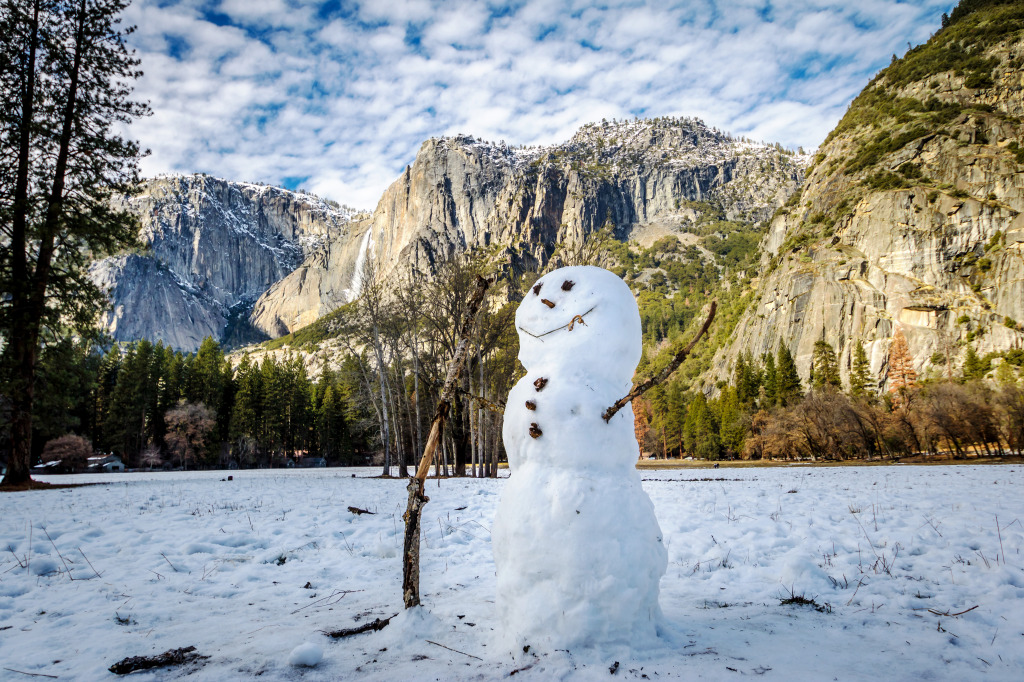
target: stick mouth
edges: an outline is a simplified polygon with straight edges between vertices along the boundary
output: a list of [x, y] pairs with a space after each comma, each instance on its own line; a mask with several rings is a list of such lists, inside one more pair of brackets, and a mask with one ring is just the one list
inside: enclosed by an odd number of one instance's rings
[[583, 318], [594, 310], [597, 306], [593, 306], [584, 313], [573, 316], [569, 322], [539, 334], [535, 334], [521, 326], [517, 325], [517, 329], [543, 342], [542, 337], [546, 336], [563, 329], [569, 331], [573, 331], [575, 324], [578, 323], [587, 326]]

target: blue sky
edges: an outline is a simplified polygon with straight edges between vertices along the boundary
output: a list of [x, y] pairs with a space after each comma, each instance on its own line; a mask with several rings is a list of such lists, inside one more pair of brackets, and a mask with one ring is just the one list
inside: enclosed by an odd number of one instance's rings
[[250, 180], [303, 188], [354, 206], [372, 209], [384, 188], [413, 160], [421, 143], [429, 137], [459, 133], [516, 144], [549, 144], [564, 141], [582, 124], [603, 118], [643, 116], [695, 116], [734, 134], [811, 149], [819, 144], [869, 78], [895, 55], [928, 39], [955, 0], [779, 0], [690, 0], [679, 2], [524, 0], [507, 3], [466, 1], [398, 0], [306, 2], [302, 0], [135, 0], [124, 17], [139, 28], [130, 38], [145, 70], [135, 93], [150, 102], [155, 115], [133, 125], [132, 134], [153, 153], [142, 162], [145, 174], [200, 171], [235, 180]]

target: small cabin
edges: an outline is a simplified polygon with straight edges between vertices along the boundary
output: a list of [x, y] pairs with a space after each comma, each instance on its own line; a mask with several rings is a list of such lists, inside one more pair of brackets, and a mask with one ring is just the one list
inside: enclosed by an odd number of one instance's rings
[[101, 473], [122, 472], [126, 469], [121, 459], [115, 455], [106, 455], [102, 456], [90, 457], [87, 461], [86, 472], [91, 473]]

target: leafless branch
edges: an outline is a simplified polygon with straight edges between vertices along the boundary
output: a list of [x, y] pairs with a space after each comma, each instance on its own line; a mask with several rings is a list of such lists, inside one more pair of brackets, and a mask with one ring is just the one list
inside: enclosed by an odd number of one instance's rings
[[664, 382], [679, 366], [706, 332], [710, 326], [715, 316], [717, 308], [717, 301], [712, 301], [708, 316], [698, 333], [688, 345], [676, 354], [670, 363], [659, 372], [640, 383], [634, 385], [631, 391], [625, 396], [617, 401], [601, 415], [606, 423], [624, 406], [640, 396], [654, 386]]

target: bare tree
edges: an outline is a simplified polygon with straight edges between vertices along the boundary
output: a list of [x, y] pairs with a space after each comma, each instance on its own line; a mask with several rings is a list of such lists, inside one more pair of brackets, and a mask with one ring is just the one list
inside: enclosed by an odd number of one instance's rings
[[385, 476], [390, 475], [391, 462], [391, 440], [388, 392], [386, 353], [382, 342], [381, 328], [385, 322], [387, 301], [383, 275], [379, 270], [372, 254], [367, 254], [360, 275], [360, 289], [357, 305], [362, 324], [369, 333], [367, 341], [373, 354], [380, 396], [380, 423], [381, 439], [384, 450], [383, 472]]
[[176, 455], [181, 466], [195, 465], [208, 444], [210, 436], [215, 426], [215, 417], [213, 411], [201, 403], [189, 403], [185, 402], [168, 411], [165, 417], [167, 428], [166, 442], [170, 450]]
[[162, 466], [164, 459], [161, 453], [159, 446], [154, 443], [151, 443], [144, 448], [140, 454], [140, 463], [149, 469], [153, 469]]
[[42, 454], [42, 461], [47, 462], [60, 462], [62, 469], [71, 472], [82, 469], [86, 466], [87, 460], [93, 453], [92, 443], [87, 439], [81, 436], [73, 434], [67, 434], [58, 438], [49, 441], [45, 444]]

